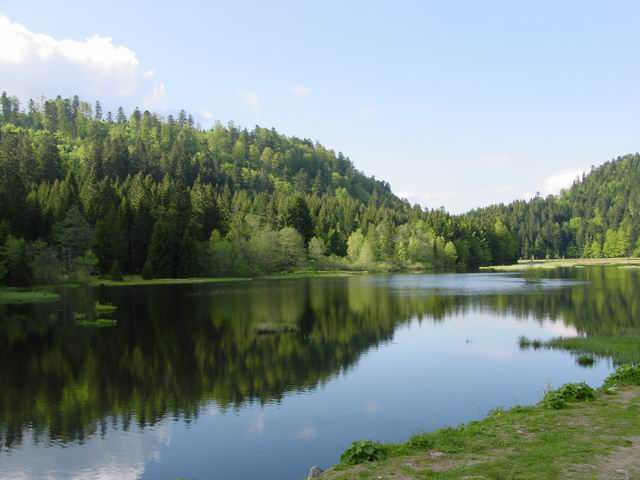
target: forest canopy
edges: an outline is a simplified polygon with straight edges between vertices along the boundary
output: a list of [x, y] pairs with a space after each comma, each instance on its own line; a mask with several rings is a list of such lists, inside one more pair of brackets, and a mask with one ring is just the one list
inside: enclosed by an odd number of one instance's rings
[[3, 93], [0, 101], [0, 280], [6, 284], [19, 285], [84, 280], [94, 273], [118, 278], [127, 272], [148, 277], [247, 276], [307, 269], [354, 269], [388, 271], [407, 269], [474, 269], [482, 265], [511, 263], [519, 257], [627, 255], [637, 248], [637, 213], [639, 172], [637, 155], [601, 167], [561, 196], [496, 206], [453, 217], [441, 209], [425, 209], [394, 196], [388, 184], [358, 171], [348, 157], [307, 139], [286, 136], [258, 126], [250, 130], [231, 124], [201, 128], [185, 110], [165, 118], [145, 110], [104, 112], [100, 103], [91, 104], [76, 97], [32, 100], [22, 107], [18, 99]]
[[499, 221], [515, 234], [518, 258], [606, 258], [640, 256], [640, 155], [636, 153], [620, 157], [605, 163], [576, 179], [571, 187], [561, 192], [559, 196], [551, 195], [545, 198], [538, 196], [529, 201], [515, 201], [507, 205], [496, 205], [472, 211], [464, 216], [470, 221], [489, 225]]

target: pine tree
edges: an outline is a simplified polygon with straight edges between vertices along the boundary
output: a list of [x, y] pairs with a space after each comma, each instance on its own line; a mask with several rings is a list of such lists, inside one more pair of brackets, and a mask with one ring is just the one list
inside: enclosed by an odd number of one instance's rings
[[289, 207], [286, 213], [285, 220], [285, 225], [292, 227], [302, 236], [305, 245], [305, 247], [313, 236], [314, 227], [309, 208], [305, 199], [301, 197], [296, 197]]

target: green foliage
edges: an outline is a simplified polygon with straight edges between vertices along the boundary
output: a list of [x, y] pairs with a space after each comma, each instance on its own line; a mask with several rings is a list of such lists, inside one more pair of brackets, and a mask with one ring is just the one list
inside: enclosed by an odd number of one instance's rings
[[382, 444], [368, 440], [363, 440], [361, 441], [354, 441], [342, 454], [340, 458], [340, 463], [343, 465], [354, 465], [369, 462], [377, 462], [383, 460], [386, 456], [387, 452], [385, 447]]
[[593, 366], [595, 362], [595, 359], [590, 355], [582, 354], [584, 355], [579, 355], [576, 360], [577, 365], [588, 367], [586, 366]]
[[285, 225], [293, 228], [299, 232], [303, 239], [305, 244], [307, 244], [313, 235], [314, 225], [311, 216], [309, 208], [305, 199], [301, 197], [297, 197], [293, 201], [287, 211], [285, 217]]
[[117, 309], [117, 307], [111, 304], [103, 304], [97, 301], [96, 301], [94, 305], [94, 311], [97, 317], [102, 317], [112, 315]]
[[102, 318], [88, 319], [80, 317], [75, 320], [75, 325], [85, 327], [103, 328], [108, 327], [112, 327], [117, 325], [117, 321], [113, 319], [106, 318]]
[[605, 379], [603, 386], [607, 388], [629, 385], [640, 385], [640, 365], [621, 365], [611, 374]]
[[546, 393], [541, 403], [545, 408], [558, 409], [564, 408], [568, 402], [577, 402], [591, 400], [595, 398], [595, 390], [585, 383], [572, 383], [566, 384], [556, 390], [553, 390]]
[[327, 247], [325, 243], [321, 238], [313, 237], [310, 241], [308, 247], [308, 252], [309, 258], [313, 264], [316, 270], [322, 269], [325, 265], [327, 261], [326, 253]]
[[33, 277], [33, 273], [31, 265], [31, 260], [29, 256], [26, 243], [23, 239], [19, 239], [9, 236], [6, 240], [0, 251], [0, 262], [3, 266], [2, 270], [4, 274], [2, 279], [5, 284], [15, 286], [25, 286], [30, 284]]
[[519, 347], [522, 349], [532, 348], [536, 350], [540, 348], [544, 345], [544, 341], [537, 339], [530, 339], [524, 336], [520, 336], [518, 340]]
[[13, 288], [0, 288], [0, 305], [5, 304], [19, 304], [40, 303], [55, 302], [61, 297], [57, 294], [52, 292], [41, 290], [25, 290]]
[[[576, 179], [572, 186], [557, 196], [551, 195], [545, 198], [537, 196], [529, 201], [518, 200], [506, 205], [497, 205], [475, 210], [464, 215], [465, 219], [485, 225], [485, 230], [500, 222], [515, 234], [517, 257], [530, 259], [578, 257], [595, 258], [607, 257], [612, 258], [640, 254], [640, 154], [634, 154], [620, 157], [591, 170], [589, 174]], [[495, 263], [501, 263], [496, 256], [501, 244], [495, 237], [499, 229], [494, 228], [494, 238], [489, 239]]]
[[[374, 270], [476, 268], [494, 261], [506, 262], [513, 257], [511, 230], [498, 222], [491, 226], [465, 217], [454, 217], [441, 210], [424, 210], [393, 195], [389, 185], [359, 172], [347, 157], [306, 139], [286, 137], [272, 130], [258, 127], [250, 131], [218, 123], [208, 130], [197, 128], [184, 111], [177, 120], [170, 116], [165, 120], [148, 111], [136, 111], [128, 118], [122, 109], [104, 119], [99, 102], [93, 106], [78, 99], [44, 99], [42, 104], [31, 101], [26, 112], [10, 96], [4, 95], [13, 112], [0, 120], [0, 245], [9, 235], [24, 240], [27, 253], [36, 240], [47, 243], [33, 258], [35, 282], [86, 281], [90, 269], [109, 276], [116, 264], [123, 274], [143, 274], [145, 278], [191, 277], [197, 275], [255, 275], [297, 270], [311, 261], [316, 269], [343, 267]], [[362, 237], [347, 259], [348, 239]], [[94, 266], [83, 261], [90, 248], [97, 262]], [[0, 264], [0, 277], [11, 279], [5, 262]], [[307, 250], [313, 236], [327, 247], [321, 255], [318, 242]], [[278, 245], [268, 246], [278, 234]]]

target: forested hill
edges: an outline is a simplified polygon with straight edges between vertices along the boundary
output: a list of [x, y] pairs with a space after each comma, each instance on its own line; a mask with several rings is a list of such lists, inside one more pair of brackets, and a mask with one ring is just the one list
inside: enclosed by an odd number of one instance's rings
[[640, 154], [633, 154], [617, 158], [591, 170], [558, 196], [536, 197], [529, 201], [516, 201], [506, 205], [498, 205], [472, 211], [463, 216], [471, 221], [491, 225], [499, 218], [516, 236], [520, 258], [606, 257], [640, 256]]
[[512, 261], [515, 251], [512, 237], [500, 222], [484, 227], [467, 218], [453, 218], [441, 210], [422, 210], [393, 195], [388, 184], [360, 173], [346, 157], [309, 140], [281, 135], [273, 130], [258, 127], [248, 130], [218, 123], [209, 129], [201, 129], [185, 111], [165, 119], [149, 111], [103, 112], [100, 103], [88, 104], [77, 97], [49, 99], [21, 106], [17, 98], [2, 94], [0, 104], [0, 280], [8, 285], [79, 280], [92, 273], [106, 274], [141, 273], [146, 277], [253, 275], [307, 268], [346, 268], [390, 270], [408, 268], [473, 268], [486, 263]]

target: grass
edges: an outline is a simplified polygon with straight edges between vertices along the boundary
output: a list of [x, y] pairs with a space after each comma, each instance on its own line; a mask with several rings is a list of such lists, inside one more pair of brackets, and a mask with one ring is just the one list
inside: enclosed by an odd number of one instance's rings
[[640, 258], [632, 257], [624, 258], [599, 258], [595, 259], [591, 258], [565, 259], [535, 260], [521, 260], [517, 263], [512, 265], [505, 265], [481, 267], [481, 270], [503, 272], [510, 272], [534, 269], [549, 269], [609, 265], [615, 265], [626, 268], [635, 267], [640, 267]]
[[543, 346], [543, 342], [541, 340], [537, 339], [530, 339], [524, 336], [520, 336], [518, 340], [518, 343], [521, 349], [533, 348], [537, 350]]
[[595, 361], [594, 357], [590, 355], [588, 355], [582, 354], [584, 355], [579, 355], [576, 360], [576, 362], [578, 365], [586, 367], [594, 365]]
[[117, 325], [117, 321], [113, 319], [105, 318], [86, 319], [86, 317], [77, 317], [76, 315], [75, 321], [75, 325], [85, 327], [94, 327], [98, 328], [111, 327]]
[[640, 335], [636, 332], [624, 332], [620, 335], [613, 336], [571, 337], [559, 337], [545, 341], [521, 337], [518, 341], [521, 348], [538, 348], [542, 347], [552, 349], [565, 350], [577, 356], [577, 362], [581, 365], [589, 365], [594, 363], [595, 357], [610, 358], [614, 364], [622, 364], [626, 363], [635, 364], [640, 363]]
[[459, 426], [416, 435], [404, 443], [383, 445], [383, 460], [352, 466], [342, 465], [325, 472], [323, 479], [413, 478], [420, 479], [558, 479], [638, 478], [633, 476], [620, 478], [616, 470], [624, 468], [627, 473], [640, 472], [639, 440], [640, 424], [640, 367], [622, 367], [604, 382], [617, 387], [596, 391], [582, 384], [571, 384], [549, 394], [563, 399], [560, 408], [550, 408], [544, 401], [535, 406], [518, 406], [508, 410], [495, 410], [482, 420]]
[[60, 297], [55, 293], [44, 290], [31, 290], [12, 288], [0, 288], [0, 304], [26, 304], [33, 303], [56, 302]]
[[[119, 280], [97, 276], [91, 277], [88, 282], [82, 283], [65, 283], [57, 286], [66, 286], [70, 287], [85, 286], [103, 286], [107, 287], [130, 286], [178, 285], [201, 284], [236, 282], [250, 281], [266, 279], [272, 280], [317, 277], [341, 277], [350, 276], [361, 272], [337, 270], [314, 271], [310, 270], [268, 275], [253, 277], [202, 277], [180, 278], [167, 278], [145, 279], [138, 275], [125, 275]], [[51, 287], [55, 285], [43, 285], [43, 287]]]
[[95, 314], [99, 317], [103, 317], [108, 316], [114, 313], [117, 309], [117, 307], [111, 304], [102, 304], [96, 301], [94, 307]]
[[296, 326], [290, 324], [274, 322], [262, 322], [257, 324], [253, 327], [255, 332], [258, 334], [269, 334], [290, 333], [295, 332], [298, 330]]
[[191, 278], [170, 278], [144, 279], [140, 276], [136, 275], [124, 276], [122, 280], [116, 280], [97, 277], [92, 277], [87, 285], [92, 286], [106, 286], [110, 287], [123, 286], [142, 286], [165, 285], [200, 284], [227, 282], [242, 281], [251, 280], [248, 278], [238, 278], [234, 277], [220, 278], [217, 277], [213, 278], [195, 277]]

